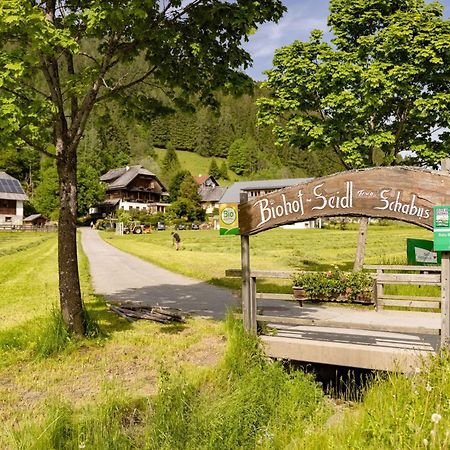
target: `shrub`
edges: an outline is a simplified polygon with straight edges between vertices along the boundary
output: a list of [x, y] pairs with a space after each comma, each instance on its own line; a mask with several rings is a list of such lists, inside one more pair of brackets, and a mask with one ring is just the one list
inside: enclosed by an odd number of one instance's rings
[[303, 289], [308, 297], [312, 299], [334, 299], [340, 296], [345, 296], [350, 302], [366, 300], [371, 296], [373, 283], [372, 277], [369, 273], [360, 271], [356, 272], [345, 273], [339, 270], [324, 272], [306, 272], [298, 273], [293, 276], [293, 286]]

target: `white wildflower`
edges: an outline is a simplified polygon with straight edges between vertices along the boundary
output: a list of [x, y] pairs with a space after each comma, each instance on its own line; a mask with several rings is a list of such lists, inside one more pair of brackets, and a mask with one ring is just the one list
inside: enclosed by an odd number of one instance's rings
[[85, 442], [81, 442], [79, 445], [80, 450], [81, 449], [84, 449], [86, 446]]
[[421, 373], [421, 369], [418, 367], [416, 367], [415, 370], [415, 374], [420, 374]]
[[433, 389], [431, 385], [429, 384], [427, 384], [425, 389], [426, 389], [427, 392], [431, 392], [432, 388]]
[[424, 438], [423, 441], [424, 446], [428, 446], [428, 439]]
[[431, 420], [432, 422], [437, 424], [442, 418], [442, 416], [441, 415], [437, 413], [433, 413], [431, 417]]

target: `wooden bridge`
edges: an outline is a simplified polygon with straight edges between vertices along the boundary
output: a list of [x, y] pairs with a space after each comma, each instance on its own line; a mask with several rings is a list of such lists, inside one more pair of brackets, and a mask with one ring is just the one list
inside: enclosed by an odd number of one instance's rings
[[[385, 288], [386, 285], [431, 285], [442, 287], [441, 267], [415, 266], [364, 266], [371, 271], [374, 279], [374, 304], [370, 306], [331, 306], [310, 302], [301, 307], [293, 298], [293, 294], [278, 294], [258, 292], [256, 286], [257, 279], [290, 279], [294, 272], [288, 271], [269, 271], [255, 270], [250, 272], [250, 293], [248, 301], [243, 304], [243, 317], [247, 329], [256, 329], [258, 323], [266, 323], [269, 327], [259, 327], [267, 331], [260, 336], [268, 355], [275, 358], [283, 358], [312, 363], [318, 363], [381, 370], [397, 370], [407, 372], [422, 365], [427, 356], [438, 352], [441, 345], [441, 307], [442, 297], [390, 295]], [[228, 277], [242, 277], [242, 271], [234, 269], [226, 272]], [[402, 307], [403, 310], [386, 309], [385, 307]]]

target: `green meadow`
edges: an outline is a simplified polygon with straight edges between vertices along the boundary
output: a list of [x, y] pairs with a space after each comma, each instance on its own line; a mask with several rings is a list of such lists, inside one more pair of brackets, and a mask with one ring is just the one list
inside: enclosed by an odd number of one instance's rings
[[[57, 312], [56, 235], [18, 234], [12, 235], [1, 233], [0, 244], [5, 253], [0, 255], [0, 416], [3, 426], [0, 432], [0, 448], [9, 449], [281, 449], [447, 449], [450, 445], [450, 362], [448, 357], [435, 358], [428, 367], [417, 367], [413, 375], [377, 374], [363, 385], [329, 393], [310, 375], [267, 360], [261, 352], [256, 339], [244, 333], [240, 324], [229, 318], [225, 323], [191, 318], [186, 325], [169, 326], [141, 321], [130, 324], [107, 310], [104, 300], [92, 292], [87, 260], [80, 250], [80, 269], [84, 301], [93, 325], [91, 337], [76, 340], [64, 333]], [[146, 259], [159, 260], [160, 264], [206, 280], [223, 279], [223, 269], [239, 266], [239, 238], [218, 238], [216, 231], [182, 231], [183, 251], [177, 252], [172, 248], [169, 231], [150, 235], [117, 237], [108, 233], [103, 234], [107, 241]], [[349, 268], [355, 251], [356, 230], [279, 230], [252, 238], [252, 261], [257, 268], [321, 268], [331, 263]], [[408, 227], [390, 227], [369, 228], [367, 260], [371, 262], [399, 261], [405, 257], [405, 237], [428, 237], [428, 233]]]
[[[193, 152], [176, 150], [176, 153], [181, 167], [190, 172], [193, 176], [206, 175], [209, 173], [209, 169], [212, 159], [215, 159], [219, 169], [225, 161], [226, 163], [226, 158], [214, 157], [205, 157]], [[229, 180], [217, 180], [220, 184], [225, 186], [241, 179], [237, 174], [230, 170], [228, 170], [228, 174]], [[166, 153], [166, 149], [155, 148], [154, 150], [158, 162], [161, 163], [164, 159]]]
[[[240, 285], [239, 280], [225, 278], [225, 269], [240, 268], [240, 240], [238, 236], [219, 236], [218, 231], [212, 230], [188, 230], [179, 232], [182, 242], [182, 251], [176, 253], [172, 246], [170, 230], [144, 235], [132, 235], [118, 236], [110, 232], [102, 232], [102, 237], [108, 242], [120, 249], [173, 271], [218, 285], [238, 289]], [[275, 229], [250, 237], [250, 257], [252, 269], [269, 270], [306, 270], [321, 271], [337, 267], [343, 270], [352, 270], [356, 251], [358, 231], [355, 225], [349, 225], [349, 229]], [[406, 264], [406, 238], [432, 239], [432, 233], [414, 226], [402, 225], [371, 226], [368, 230], [365, 263], [370, 264]], [[287, 291], [288, 287], [283, 287], [289, 280], [276, 284], [271, 280], [259, 280], [259, 286], [267, 292]], [[413, 294], [407, 286], [404, 295]], [[399, 291], [395, 285], [388, 289]], [[431, 288], [427, 295], [435, 295]]]

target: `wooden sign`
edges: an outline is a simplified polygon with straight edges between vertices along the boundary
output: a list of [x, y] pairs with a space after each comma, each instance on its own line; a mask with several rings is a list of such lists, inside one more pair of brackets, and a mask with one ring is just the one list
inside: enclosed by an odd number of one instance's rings
[[324, 217], [347, 216], [359, 216], [392, 219], [410, 223], [433, 230], [433, 205], [450, 204], [450, 173], [401, 167], [379, 167], [369, 169], [350, 171], [316, 179], [310, 182], [293, 186], [265, 195], [239, 206], [239, 225], [241, 234], [254, 234], [282, 225]]

